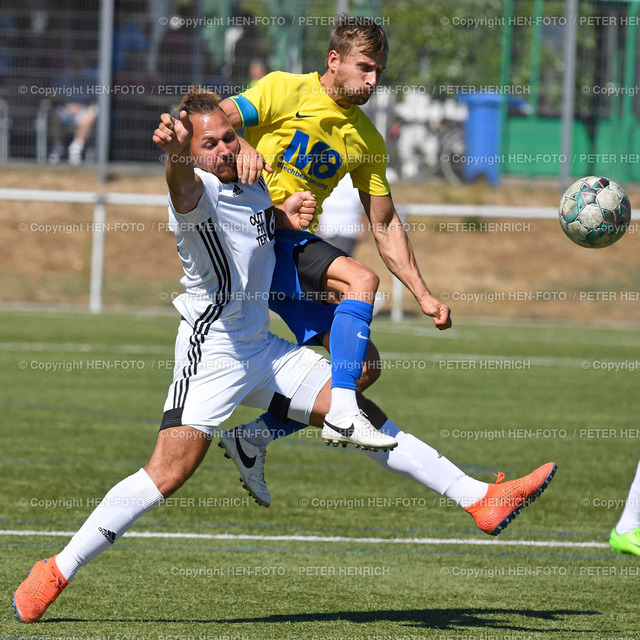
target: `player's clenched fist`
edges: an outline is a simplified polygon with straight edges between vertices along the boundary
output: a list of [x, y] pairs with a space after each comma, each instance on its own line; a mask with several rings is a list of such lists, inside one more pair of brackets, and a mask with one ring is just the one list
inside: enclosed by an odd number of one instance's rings
[[190, 121], [186, 110], [182, 110], [179, 115], [179, 120], [166, 113], [162, 114], [160, 123], [154, 133], [153, 138], [154, 143], [165, 152], [172, 154], [182, 154], [189, 152], [189, 147], [193, 132], [193, 127]]
[[420, 303], [423, 313], [432, 317], [435, 325], [438, 329], [443, 330], [450, 328], [452, 326], [451, 315], [451, 310], [447, 305], [431, 294], [429, 294], [420, 300]]
[[313, 220], [315, 214], [317, 203], [313, 194], [309, 191], [303, 192], [296, 192], [284, 201], [281, 208], [285, 214], [282, 225], [295, 230], [301, 229], [306, 230]]

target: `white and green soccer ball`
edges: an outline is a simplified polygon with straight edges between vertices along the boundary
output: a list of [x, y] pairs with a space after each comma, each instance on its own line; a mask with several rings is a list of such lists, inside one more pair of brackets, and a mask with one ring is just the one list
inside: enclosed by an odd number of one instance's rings
[[559, 207], [559, 218], [562, 229], [573, 242], [581, 246], [591, 248], [601, 248], [609, 246], [619, 240], [625, 233], [630, 223], [631, 209], [628, 197], [624, 189], [617, 183], [604, 177], [588, 176], [576, 181], [566, 190], [561, 199]]

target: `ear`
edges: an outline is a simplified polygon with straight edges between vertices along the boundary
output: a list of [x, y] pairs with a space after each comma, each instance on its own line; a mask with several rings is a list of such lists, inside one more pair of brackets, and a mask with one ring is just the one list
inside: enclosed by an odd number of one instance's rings
[[334, 73], [340, 61], [340, 56], [338, 52], [334, 50], [330, 50], [328, 54], [327, 59], [327, 67]]

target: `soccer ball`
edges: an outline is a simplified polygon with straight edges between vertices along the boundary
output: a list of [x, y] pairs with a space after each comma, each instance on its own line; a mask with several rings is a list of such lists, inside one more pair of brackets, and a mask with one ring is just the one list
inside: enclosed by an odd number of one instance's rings
[[574, 182], [565, 192], [561, 199], [559, 207], [559, 218], [562, 229], [573, 242], [581, 246], [591, 248], [601, 248], [609, 246], [619, 240], [625, 233], [630, 223], [631, 209], [627, 194], [619, 184], [604, 177], [588, 176]]

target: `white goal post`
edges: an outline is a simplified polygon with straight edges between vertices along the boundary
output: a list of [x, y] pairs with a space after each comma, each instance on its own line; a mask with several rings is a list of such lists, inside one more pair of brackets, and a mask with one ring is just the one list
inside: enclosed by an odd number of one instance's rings
[[[94, 204], [93, 220], [89, 302], [89, 308], [92, 313], [100, 313], [102, 309], [102, 296], [104, 257], [104, 240], [106, 225], [106, 205], [167, 207], [167, 196], [130, 193], [107, 193], [101, 194], [92, 192], [14, 189], [0, 189], [0, 200], [9, 201], [20, 201]], [[429, 204], [405, 204], [396, 207], [403, 224], [412, 216], [436, 217], [527, 219], [552, 219], [558, 217], [557, 209], [550, 207], [520, 207], [487, 205]], [[403, 317], [403, 300], [404, 286], [394, 277], [391, 295], [391, 320], [400, 321]]]

